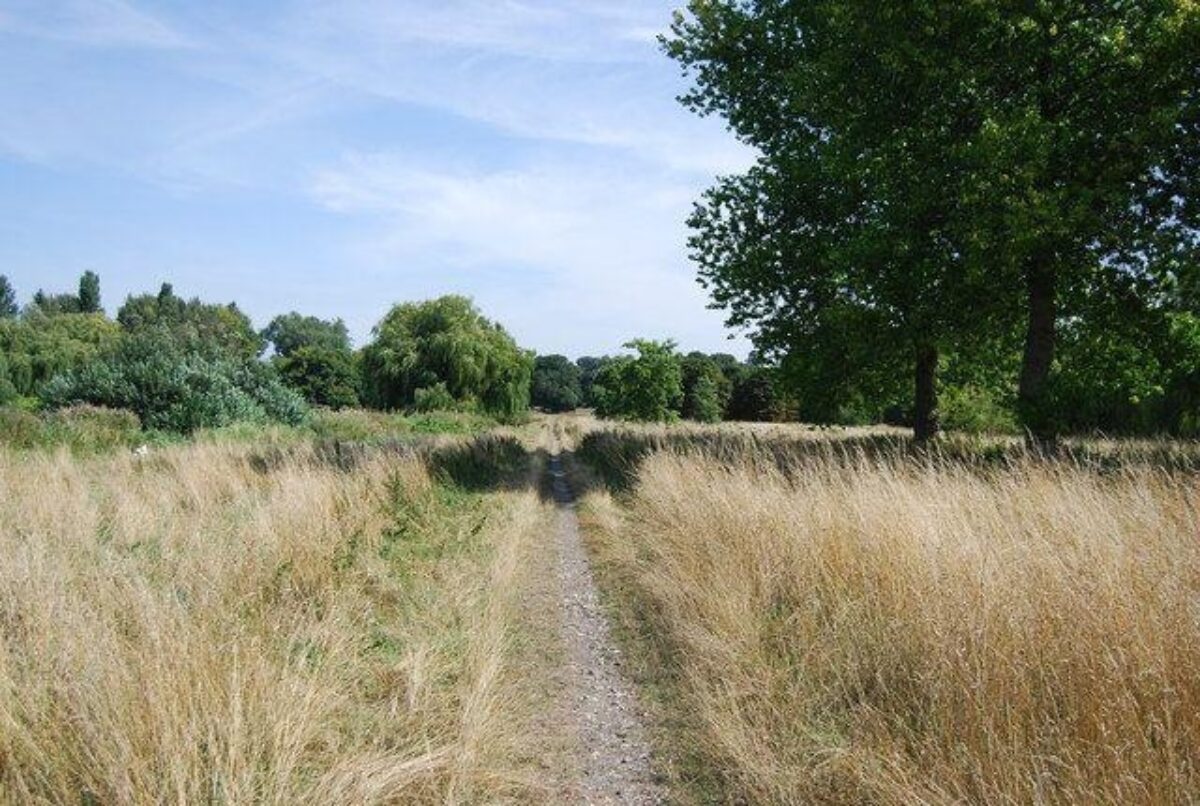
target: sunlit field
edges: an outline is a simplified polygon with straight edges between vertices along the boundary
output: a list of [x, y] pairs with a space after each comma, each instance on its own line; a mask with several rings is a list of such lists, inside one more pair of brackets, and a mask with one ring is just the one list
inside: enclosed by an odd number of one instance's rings
[[950, 445], [926, 454], [909, 451], [893, 437], [841, 431], [814, 445], [810, 431], [779, 431], [771, 441], [722, 429], [621, 428], [584, 437], [579, 475], [609, 479], [584, 500], [591, 547], [643, 681], [658, 694], [660, 762], [683, 798], [764, 803], [1064, 802], [1175, 803], [1192, 801], [1200, 787], [1200, 527], [1195, 476], [1159, 469], [1146, 457], [1192, 455], [1184, 443], [1078, 445], [1107, 461], [1036, 461], [1014, 449], [999, 458]]
[[543, 512], [531, 487], [504, 492], [468, 483], [497, 471], [483, 464], [488, 452], [468, 445], [445, 462], [434, 461], [417, 449], [332, 454], [306, 442], [281, 447], [213, 441], [171, 446], [140, 457], [125, 451], [78, 459], [65, 451], [0, 453], [0, 767], [0, 801], [8, 803], [344, 803], [500, 801], [537, 793], [537, 782], [521, 769], [530, 703], [514, 664], [515, 601]]

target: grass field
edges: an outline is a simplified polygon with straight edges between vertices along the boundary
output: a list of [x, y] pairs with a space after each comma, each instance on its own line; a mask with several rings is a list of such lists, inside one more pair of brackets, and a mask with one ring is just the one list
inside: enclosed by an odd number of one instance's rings
[[[268, 451], [250, 442], [202, 442], [168, 447], [141, 459], [124, 451], [79, 459], [65, 451], [0, 455], [0, 731], [0, 801], [20, 803], [302, 803], [471, 802], [531, 798], [539, 783], [525, 772], [531, 699], [514, 664], [517, 597], [544, 511], [531, 487], [474, 491], [448, 477], [488, 453], [467, 444], [444, 466], [413, 452], [362, 452], [340, 467], [308, 442]], [[481, 466], [472, 479], [502, 472]], [[503, 472], [532, 473], [528, 465]]]
[[1085, 445], [1108, 461], [1047, 463], [1006, 455], [999, 461], [965, 461], [953, 450], [922, 456], [906, 450], [889, 434], [844, 433], [815, 439], [811, 432], [750, 436], [726, 428], [710, 430], [623, 429], [586, 436], [582, 451], [616, 495], [598, 487], [584, 501], [592, 548], [645, 686], [658, 694], [659, 752], [681, 799], [768, 803], [1177, 803], [1194, 801], [1200, 791], [1200, 522], [1194, 476], [1156, 469], [1146, 458], [1190, 451], [1165, 445]]
[[1062, 461], [1037, 460], [1009, 441], [949, 440], [924, 453], [890, 429], [826, 430], [795, 426], [615, 427], [574, 415], [503, 429], [452, 417], [415, 422], [349, 412], [303, 429], [210, 433], [132, 453], [117, 418], [85, 410], [46, 425], [80, 435], [0, 451], [0, 803], [568, 803], [578, 758], [562, 703], [559, 616], [548, 537], [557, 521], [547, 496], [544, 459], [566, 445], [592, 562], [651, 722], [656, 765], [677, 802], [816, 803], [1184, 803], [1200, 799], [1200, 527], [1195, 444], [1077, 441]]

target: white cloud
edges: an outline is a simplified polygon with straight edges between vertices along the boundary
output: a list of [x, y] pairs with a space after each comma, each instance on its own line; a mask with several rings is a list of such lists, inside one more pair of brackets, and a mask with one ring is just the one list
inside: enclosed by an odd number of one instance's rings
[[[375, 235], [360, 243], [358, 257], [382, 267], [420, 267], [486, 303], [489, 310], [532, 343], [577, 353], [589, 349], [615, 349], [626, 339], [640, 335], [677, 337], [682, 343], [714, 349], [720, 346], [720, 316], [705, 309], [706, 300], [685, 257], [685, 217], [697, 190], [693, 183], [651, 167], [617, 162], [583, 165], [562, 161], [540, 161], [518, 170], [489, 171], [433, 170], [397, 154], [351, 155], [338, 166], [318, 172], [312, 187], [314, 198], [330, 209], [347, 215], [364, 215], [376, 221]], [[437, 265], [430, 266], [428, 255], [438, 255]]]

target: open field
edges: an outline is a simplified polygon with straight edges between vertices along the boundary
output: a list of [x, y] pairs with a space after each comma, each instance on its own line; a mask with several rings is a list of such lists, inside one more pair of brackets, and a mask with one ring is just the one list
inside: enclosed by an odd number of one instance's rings
[[[1174, 803], [1193, 801], [1200, 790], [1200, 530], [1194, 475], [1159, 470], [1145, 460], [1172, 446], [1159, 444], [1085, 446], [1108, 462], [959, 461], [951, 451], [922, 456], [910, 453], [890, 435], [841, 433], [814, 442], [811, 433], [776, 434], [767, 440], [726, 428], [709, 431], [626, 428], [585, 437], [582, 454], [616, 494], [597, 486], [584, 502], [584, 518], [598, 570], [643, 682], [656, 695], [660, 763], [681, 799], [783, 803], [1045, 802]], [[1178, 444], [1167, 453], [1191, 455]]]
[[[206, 433], [136, 455], [119, 446], [5, 449], [0, 458], [0, 802], [364, 803], [625, 802], [632, 779], [649, 804], [661, 788], [671, 802], [825, 803], [1190, 802], [1200, 793], [1200, 542], [1194, 444], [1178, 442], [1086, 442], [1062, 460], [1037, 460], [1006, 440], [949, 440], [922, 452], [894, 429], [812, 429], [801, 426], [612, 426], [582, 415], [547, 417], [480, 435], [428, 434], [351, 412], [315, 430]], [[587, 557], [578, 550], [565, 486], [556, 514], [545, 462], [562, 451], [576, 493]], [[606, 767], [631, 764], [629, 737], [645, 729], [655, 774], [609, 775]], [[603, 604], [579, 609], [590, 558]], [[606, 611], [623, 654], [607, 645]], [[610, 736], [599, 755], [587, 736]]]
[[65, 452], [0, 454], [0, 700], [0, 801], [19, 803], [341, 803], [498, 801], [533, 797], [542, 785], [529, 774], [531, 697], [516, 667], [519, 596], [544, 511], [526, 478], [536, 467], [507, 467], [523, 482], [510, 490], [477, 485], [501, 472], [487, 464], [488, 445], [440, 452], [445, 462], [393, 451], [331, 457], [308, 444], [265, 450], [252, 444], [199, 442], [154, 452], [143, 459], [122, 452], [80, 460]]

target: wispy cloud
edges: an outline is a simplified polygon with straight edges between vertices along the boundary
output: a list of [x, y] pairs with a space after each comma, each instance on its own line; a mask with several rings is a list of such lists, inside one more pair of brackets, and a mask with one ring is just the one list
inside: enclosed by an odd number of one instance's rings
[[123, 0], [4, 0], [0, 5], [0, 32], [55, 40], [93, 47], [124, 47], [166, 49], [191, 47], [194, 43], [167, 23]]
[[[686, 341], [711, 343], [721, 324], [718, 314], [704, 311], [704, 298], [684, 257], [684, 218], [697, 187], [646, 165], [632, 166], [620, 162], [579, 164], [563, 161], [537, 161], [523, 169], [495, 171], [432, 170], [398, 154], [354, 155], [315, 176], [312, 193], [319, 202], [344, 215], [368, 215], [376, 221], [375, 233], [359, 243], [361, 257], [385, 266], [412, 266], [436, 254], [443, 278], [461, 281], [467, 290], [478, 289], [505, 313], [505, 319], [544, 343], [553, 338], [566, 350], [584, 351], [587, 342], [614, 349], [632, 335], [673, 335]], [[549, 337], [565, 323], [569, 329]], [[552, 312], [557, 324], [547, 323]]]
[[[672, 0], [440, 0], [209, 0], [197, 4], [128, 0], [0, 0], [0, 110], [0, 159], [50, 166], [73, 204], [87, 204], [70, 186], [76, 178], [105, 190], [126, 185], [147, 197], [196, 207], [186, 239], [220, 244], [200, 257], [181, 247], [175, 260], [181, 265], [210, 265], [218, 252], [229, 267], [263, 264], [264, 273], [303, 263], [309, 275], [295, 283], [311, 289], [333, 281], [361, 296], [354, 321], [366, 321], [380, 302], [367, 280], [401, 296], [456, 291], [471, 293], [533, 345], [569, 351], [613, 349], [631, 335], [675, 335], [685, 343], [713, 347], [721, 341], [720, 315], [708, 311], [684, 252], [684, 222], [691, 200], [719, 173], [741, 170], [753, 157], [714, 121], [693, 118], [675, 102], [682, 81], [653, 40], [669, 21]], [[325, 277], [313, 264], [336, 252], [336, 271], [354, 281]], [[80, 242], [77, 249], [92, 267], [105, 244]], [[253, 311], [287, 303], [271, 298], [245, 301]], [[568, 330], [547, 318], [553, 310], [570, 320]], [[123, 212], [154, 220], [156, 209]], [[304, 231], [289, 229], [298, 216], [309, 221]], [[255, 251], [252, 244], [270, 242], [276, 252]], [[245, 215], [220, 214], [232, 206]]]

